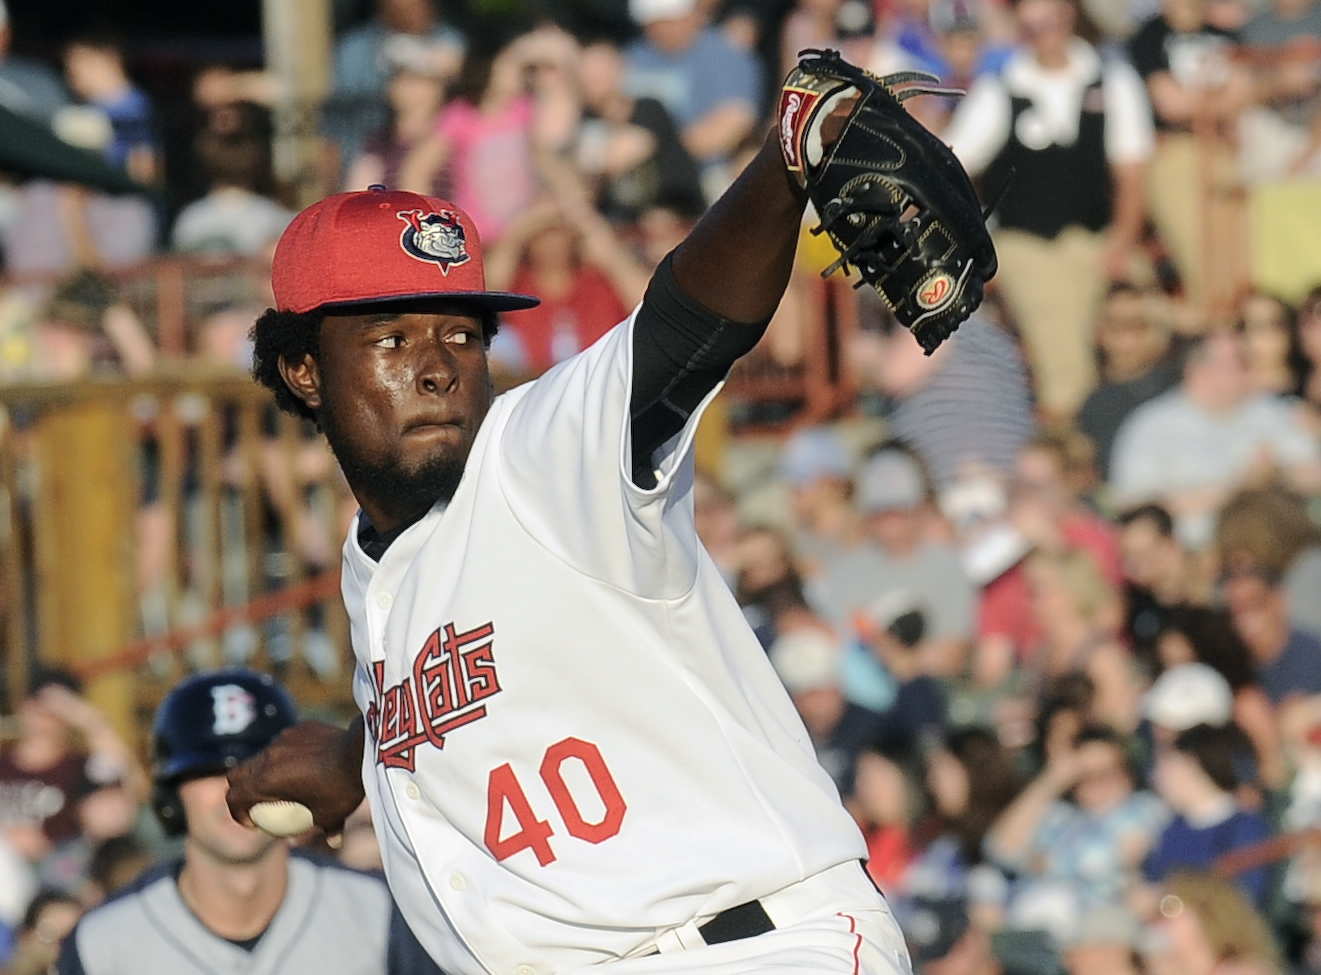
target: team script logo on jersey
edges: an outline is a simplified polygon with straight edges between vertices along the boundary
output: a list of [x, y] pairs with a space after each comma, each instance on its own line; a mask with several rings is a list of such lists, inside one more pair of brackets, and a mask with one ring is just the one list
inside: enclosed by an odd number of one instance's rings
[[444, 275], [448, 275], [450, 267], [464, 264], [471, 259], [466, 247], [466, 233], [454, 211], [443, 209], [439, 212], [425, 213], [419, 209], [398, 212], [396, 216], [407, 223], [401, 235], [401, 245], [405, 252], [416, 259], [437, 264]]
[[428, 743], [442, 749], [447, 733], [486, 716], [486, 705], [481, 703], [500, 691], [493, 655], [493, 623], [489, 622], [465, 632], [457, 632], [454, 623], [447, 623], [429, 636], [413, 663], [410, 675], [391, 687], [384, 687], [384, 662], [373, 662], [374, 701], [368, 707], [365, 722], [376, 746], [376, 761], [386, 766], [414, 771], [416, 747]]
[[242, 733], [256, 720], [257, 714], [254, 697], [249, 691], [238, 685], [226, 684], [212, 687], [211, 692], [213, 699], [213, 735], [233, 735]]

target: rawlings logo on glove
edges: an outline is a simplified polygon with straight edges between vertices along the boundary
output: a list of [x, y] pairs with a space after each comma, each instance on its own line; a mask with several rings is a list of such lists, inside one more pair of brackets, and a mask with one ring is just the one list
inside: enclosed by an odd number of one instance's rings
[[[934, 85], [939, 80], [925, 73], [909, 72], [877, 78], [846, 62], [835, 51], [807, 51], [787, 78], [779, 101], [778, 134], [786, 165], [807, 192], [823, 222], [812, 233], [827, 233], [841, 256], [822, 275], [854, 266], [864, 283], [872, 285], [929, 354], [981, 304], [984, 284], [997, 272], [996, 256], [972, 182], [949, 148], [908, 113], [902, 102], [917, 94], [953, 94]], [[836, 106], [855, 98], [835, 140], [825, 149], [821, 128]]]

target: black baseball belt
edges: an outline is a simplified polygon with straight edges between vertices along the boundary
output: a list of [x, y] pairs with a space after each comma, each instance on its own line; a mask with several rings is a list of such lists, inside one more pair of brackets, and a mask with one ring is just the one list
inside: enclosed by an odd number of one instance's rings
[[[697, 930], [705, 944], [714, 945], [754, 937], [774, 930], [775, 926], [760, 901], [754, 900], [726, 909], [699, 926]], [[647, 954], [652, 955], [661, 953], [658, 947]]]

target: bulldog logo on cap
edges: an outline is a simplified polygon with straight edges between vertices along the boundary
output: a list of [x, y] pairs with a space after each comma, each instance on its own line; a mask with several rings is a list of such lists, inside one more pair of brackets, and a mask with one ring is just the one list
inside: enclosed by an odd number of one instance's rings
[[400, 245], [406, 253], [418, 260], [437, 264], [444, 275], [448, 275], [449, 268], [469, 262], [470, 258], [466, 245], [466, 234], [455, 211], [448, 210], [426, 213], [419, 209], [397, 212], [397, 218], [405, 221], [407, 225], [401, 234]]

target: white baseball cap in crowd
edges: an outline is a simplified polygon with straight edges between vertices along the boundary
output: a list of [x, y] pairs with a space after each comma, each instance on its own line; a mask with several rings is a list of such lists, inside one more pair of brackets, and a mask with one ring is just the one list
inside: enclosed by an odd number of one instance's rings
[[1145, 696], [1143, 703], [1143, 713], [1153, 724], [1178, 732], [1203, 724], [1222, 727], [1231, 720], [1233, 708], [1233, 693], [1226, 679], [1212, 667], [1199, 662], [1192, 662], [1177, 665], [1166, 670], [1157, 678]]
[[657, 21], [683, 18], [692, 13], [698, 5], [698, 0], [629, 0], [629, 13], [632, 20], [643, 27]]
[[769, 658], [781, 681], [791, 695], [839, 686], [840, 647], [836, 637], [823, 629], [814, 626], [792, 630], [778, 637], [769, 648]]
[[865, 461], [856, 476], [854, 498], [858, 509], [867, 514], [890, 510], [917, 508], [925, 498], [925, 488], [922, 475], [916, 463], [906, 454], [897, 450], [884, 450]]

